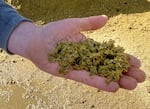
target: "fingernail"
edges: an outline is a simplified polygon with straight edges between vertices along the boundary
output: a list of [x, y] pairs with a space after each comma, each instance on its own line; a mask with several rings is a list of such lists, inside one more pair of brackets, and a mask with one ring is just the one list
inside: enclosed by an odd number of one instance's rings
[[107, 18], [108, 20], [108, 16], [104, 15], [100, 15], [103, 17]]

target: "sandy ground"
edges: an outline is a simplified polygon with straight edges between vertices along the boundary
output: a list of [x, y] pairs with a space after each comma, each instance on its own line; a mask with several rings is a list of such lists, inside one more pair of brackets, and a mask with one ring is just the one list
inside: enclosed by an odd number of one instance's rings
[[126, 52], [132, 54], [140, 59], [142, 64], [141, 69], [146, 72], [146, 80], [144, 83], [138, 84], [138, 87], [134, 91], [129, 91], [121, 89], [115, 93], [111, 93], [100, 91], [92, 87], [87, 86], [73, 81], [55, 77], [51, 76], [51, 75], [41, 71], [37, 68], [29, 61], [21, 57], [17, 56], [10, 56], [0, 49], [0, 109], [150, 109], [150, 2], [145, 0], [91, 0], [79, 1], [81, 0], [60, 0], [62, 1], [56, 0], [7, 0], [8, 3], [13, 5], [22, 15], [27, 17], [33, 20], [38, 24], [43, 24], [50, 21], [57, 20], [70, 17], [81, 17], [85, 16], [102, 14], [106, 14], [110, 17], [109, 21], [104, 28], [100, 29], [96, 31], [84, 32], [89, 37], [91, 37], [97, 41], [100, 41], [112, 39], [115, 40], [117, 45], [123, 46], [126, 50]]

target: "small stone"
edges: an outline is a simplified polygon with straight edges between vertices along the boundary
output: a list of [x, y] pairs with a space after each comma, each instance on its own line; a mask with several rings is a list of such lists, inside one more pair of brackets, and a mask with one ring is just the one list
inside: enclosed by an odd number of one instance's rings
[[112, 29], [113, 32], [117, 30], [113, 29]]
[[116, 11], [119, 12], [120, 12], [120, 9], [117, 8]]
[[22, 61], [24, 61], [24, 59], [22, 58], [19, 59]]
[[125, 5], [129, 3], [125, 2], [124, 2]]
[[0, 49], [0, 53], [4, 52], [3, 51], [3, 49]]
[[92, 105], [91, 104], [91, 108], [94, 108], [96, 106]]
[[87, 101], [85, 100], [81, 102], [83, 103], [83, 104]]
[[128, 27], [128, 29], [132, 29], [132, 27]]
[[97, 92], [101, 92], [102, 91], [98, 89]]
[[147, 86], [146, 88], [148, 93], [150, 94], [150, 86]]
[[17, 63], [17, 61], [13, 59], [12, 62], [13, 63]]
[[13, 80], [11, 80], [10, 83], [11, 84], [13, 85], [17, 83]]

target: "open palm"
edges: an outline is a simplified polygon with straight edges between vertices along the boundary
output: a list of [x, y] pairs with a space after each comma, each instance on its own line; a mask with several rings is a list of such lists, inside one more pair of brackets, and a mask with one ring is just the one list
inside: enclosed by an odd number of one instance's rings
[[29, 59], [42, 70], [56, 76], [62, 77], [80, 82], [97, 88], [102, 90], [107, 91], [113, 92], [118, 90], [120, 88], [128, 89], [129, 90], [134, 89], [137, 85], [138, 82], [140, 82], [144, 81], [145, 77], [145, 76], [144, 72], [139, 69], [140, 65], [140, 64], [139, 60], [134, 57], [130, 55], [129, 54], [131, 67], [129, 68], [128, 72], [123, 75], [119, 81], [115, 82], [111, 82], [107, 84], [106, 85], [105, 78], [94, 75], [90, 77], [88, 72], [83, 70], [70, 70], [68, 74], [64, 75], [60, 75], [59, 70], [60, 66], [56, 63], [50, 63], [48, 60], [48, 53], [53, 51], [54, 48], [57, 43], [63, 40], [65, 40], [77, 42], [83, 40], [87, 39], [86, 38], [83, 34], [79, 33], [82, 31], [94, 30], [100, 28], [105, 25], [107, 21], [107, 17], [105, 16], [92, 16], [94, 17], [80, 18], [74, 18], [62, 20], [60, 21], [52, 22], [40, 27], [35, 27], [37, 28], [32, 30], [34, 30], [32, 35], [28, 40], [24, 52], [24, 54], [19, 54]]

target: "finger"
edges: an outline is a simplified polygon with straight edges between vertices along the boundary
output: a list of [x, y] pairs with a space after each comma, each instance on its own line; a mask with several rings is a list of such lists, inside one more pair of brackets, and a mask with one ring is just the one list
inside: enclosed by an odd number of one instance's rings
[[126, 55], [128, 56], [130, 65], [138, 68], [141, 66], [140, 60], [133, 56], [129, 54]]
[[125, 75], [130, 76], [136, 79], [138, 83], [139, 82], [143, 82], [144, 81], [146, 77], [144, 72], [141, 70], [137, 68], [133, 67], [129, 68], [128, 72], [125, 73]]
[[135, 80], [134, 78], [127, 76], [124, 75], [120, 78], [119, 83], [120, 87], [125, 89], [132, 90], [136, 88], [137, 84], [136, 78]]
[[106, 83], [106, 79], [98, 76], [92, 75], [94, 76], [89, 76], [88, 72], [87, 72], [83, 70], [78, 70], [80, 71], [74, 70], [72, 71], [70, 71], [65, 77], [65, 78], [73, 80], [86, 84], [90, 86], [95, 87], [101, 90], [105, 91], [114, 92], [118, 90], [119, 88], [119, 87], [118, 83], [114, 82], [110, 82], [109, 84]]
[[53, 75], [65, 78], [77, 81], [78, 82], [80, 82], [86, 84], [90, 86], [95, 87], [101, 90], [110, 92], [114, 92], [118, 90], [119, 88], [119, 87], [118, 83], [114, 82], [106, 83], [106, 79], [98, 76], [89, 76], [88, 72], [80, 70], [80, 71], [73, 70], [68, 73], [69, 74], [64, 75], [59, 73], [59, 68], [60, 68], [58, 64], [56, 63], [51, 63], [47, 64], [43, 66], [39, 67], [44, 71], [47, 72]]
[[77, 22], [79, 29], [80, 27], [80, 31], [83, 31], [94, 30], [98, 29], [104, 26], [106, 23], [108, 19], [109, 18], [105, 15], [100, 15], [102, 16], [94, 16], [83, 18], [79, 18], [78, 20], [78, 24]]
[[68, 38], [68, 40], [72, 42], [76, 42], [85, 41], [86, 40], [86, 36], [80, 33], [76, 35], [72, 35], [74, 36]]
[[[75, 34], [80, 32], [81, 31], [86, 31], [93, 30], [103, 27], [106, 23], [108, 19], [109, 18], [105, 15], [100, 15], [102, 16], [94, 16], [82, 18], [70, 18], [54, 22], [50, 22], [52, 23], [46, 25], [45, 27], [47, 26], [54, 27], [50, 29], [53, 29], [55, 32], [56, 28], [61, 34], [62, 35], [67, 35], [68, 33], [69, 31], [69, 34]], [[66, 33], [67, 31], [67, 34]]]

